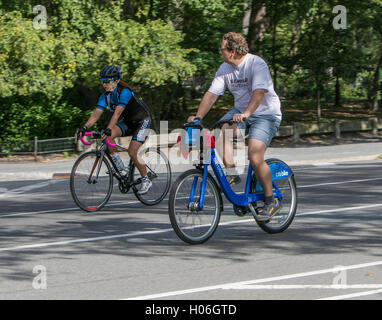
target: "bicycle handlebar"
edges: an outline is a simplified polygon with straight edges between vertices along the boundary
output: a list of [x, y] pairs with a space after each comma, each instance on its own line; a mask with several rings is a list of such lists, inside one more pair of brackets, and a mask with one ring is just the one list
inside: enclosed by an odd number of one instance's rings
[[[191, 121], [184, 124], [184, 128], [191, 127], [202, 129], [203, 129], [203, 126], [202, 126], [200, 121]], [[240, 122], [235, 120], [230, 119], [228, 120], [223, 120], [219, 121], [215, 124], [214, 128], [216, 128], [223, 124], [227, 123], [230, 125], [237, 124]], [[244, 123], [247, 119], [248, 118], [243, 118]]]
[[[91, 143], [84, 140], [84, 136], [90, 136], [97, 135], [101, 136], [103, 134], [102, 132], [94, 131], [92, 132], [85, 132], [83, 136], [80, 137], [80, 139], [83, 144], [88, 146], [92, 144]], [[108, 139], [109, 138], [105, 138], [105, 142], [108, 146], [112, 147], [116, 147], [117, 146], [116, 144], [112, 144]]]
[[[223, 124], [228, 123], [230, 125], [237, 124], [240, 122], [235, 120], [230, 119], [228, 120], [223, 120], [219, 121], [215, 124], [214, 128], [216, 128]], [[247, 119], [248, 118], [243, 118], [244, 123]]]

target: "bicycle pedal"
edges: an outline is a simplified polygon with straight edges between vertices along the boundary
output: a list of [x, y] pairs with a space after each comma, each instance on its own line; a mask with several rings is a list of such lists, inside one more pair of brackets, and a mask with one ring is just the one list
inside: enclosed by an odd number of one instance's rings
[[247, 208], [234, 205], [234, 213], [238, 216], [240, 217], [245, 216], [248, 212]]

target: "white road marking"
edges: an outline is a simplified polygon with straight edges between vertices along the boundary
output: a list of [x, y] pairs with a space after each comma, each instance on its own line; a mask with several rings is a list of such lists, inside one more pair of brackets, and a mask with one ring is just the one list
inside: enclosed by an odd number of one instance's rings
[[316, 167], [323, 166], [332, 166], [337, 164], [333, 162], [321, 162], [323, 163], [318, 163], [312, 165], [314, 166], [318, 166]]
[[378, 293], [382, 293], [382, 289], [378, 289], [380, 290], [375, 290], [363, 292], [360, 292], [351, 294], [336, 296], [324, 298], [318, 299], [316, 300], [339, 300], [355, 298], [363, 296], [378, 294]]
[[[94, 212], [85, 212], [80, 209], [77, 207], [72, 207], [72, 208], [52, 209], [40, 211], [30, 212], [19, 213], [4, 215], [0, 215], [0, 218], [11, 217], [15, 217], [29, 215], [37, 214], [52, 213], [62, 212], [69, 211], [80, 211], [84, 213], [82, 214], [94, 215]], [[136, 200], [132, 201], [121, 201], [115, 202], [111, 204], [108, 204], [104, 207], [110, 207], [123, 205], [140, 203], [140, 201]]]
[[282, 290], [303, 289], [332, 289], [337, 290], [360, 289], [382, 289], [382, 284], [366, 284], [344, 285], [335, 285], [330, 285], [234, 285], [231, 287], [227, 287], [223, 289], [246, 290]]
[[[159, 299], [167, 297], [203, 292], [222, 289], [226, 290], [235, 289], [236, 286], [251, 285], [261, 283], [277, 281], [286, 280], [297, 278], [319, 275], [329, 273], [334, 273], [338, 272], [339, 268], [336, 267], [332, 268], [313, 271], [279, 276], [260, 279], [250, 280], [216, 285], [175, 291], [166, 292], [155, 294], [148, 295], [129, 298], [124, 300], [140, 300]], [[349, 270], [370, 267], [382, 265], [382, 261], [375, 261], [375, 262], [346, 266], [341, 266], [341, 271], [345, 270]]]
[[9, 190], [6, 190], [4, 193], [0, 194], [0, 199], [3, 198], [7, 198], [13, 196], [19, 196], [19, 195], [24, 193], [30, 191], [49, 186], [53, 184], [55, 184], [59, 182], [59, 180], [48, 180], [50, 181], [46, 181], [38, 183], [34, 183], [21, 187]]
[[296, 216], [303, 216], [319, 214], [328, 213], [338, 212], [349, 211], [357, 210], [374, 208], [382, 206], [382, 203], [378, 203], [380, 204], [375, 204], [359, 206], [349, 207], [332, 209], [317, 211], [313, 211], [309, 212], [301, 213], [296, 214]]
[[[40, 211], [20, 213], [4, 215], [0, 215], [0, 218], [29, 215], [37, 214], [42, 213], [49, 213], [62, 212], [74, 210], [78, 210], [78, 207], [72, 208], [56, 209], [50, 210]], [[365, 182], [382, 180], [382, 178], [374, 178], [372, 179], [368, 179], [352, 180], [340, 182], [325, 183], [308, 185], [298, 186], [298, 188], [308, 188], [322, 186], [342, 184], [350, 183]], [[34, 188], [33, 185], [16, 189], [10, 190], [7, 192], [19, 192], [23, 190], [26, 191], [28, 187], [33, 188], [29, 190], [42, 187], [49, 185], [49, 182], [42, 182], [42, 183], [34, 185]], [[134, 203], [138, 203], [138, 201], [133, 202], [126, 202], [126, 204]], [[379, 206], [382, 204], [370, 205], [373, 206]], [[117, 204], [111, 204], [110, 206], [119, 205]], [[54, 181], [58, 182], [61, 180], [56, 180]], [[357, 208], [364, 208], [362, 207], [354, 207]], [[1, 199], [2, 194], [0, 194]], [[338, 210], [337, 208], [333, 210]], [[306, 215], [305, 213], [301, 215]], [[164, 199], [167, 200], [169, 199]]]
[[134, 237], [144, 235], [157, 234], [169, 232], [173, 230], [172, 228], [170, 229], [165, 229], [149, 231], [135, 232], [134, 233], [122, 234], [89, 238], [76, 239], [64, 241], [52, 242], [48, 243], [32, 244], [13, 247], [5, 248], [0, 248], [0, 252], [12, 251], [19, 250], [33, 249], [53, 246], [57, 246], [68, 245], [87, 242], [91, 242], [105, 240]]
[[[123, 234], [81, 239], [76, 239], [64, 241], [53, 242], [37, 244], [33, 244], [13, 247], [4, 248], [0, 248], [0, 252], [19, 250], [29, 249], [43, 247], [56, 246], [69, 245], [77, 243], [87, 242], [91, 242], [103, 240], [108, 240], [118, 238], [129, 238], [138, 236], [147, 235], [159, 234], [169, 232], [173, 232], [172, 227], [167, 229], [159, 229], [152, 231], [145, 231]], [[335, 209], [324, 210], [297, 214], [296, 216], [302, 216], [327, 213], [348, 211], [349, 210], [355, 210], [371, 208], [375, 207], [382, 206], [382, 204], [378, 204], [365, 206], [352, 207]], [[254, 219], [252, 217], [247, 219], [239, 219], [237, 220], [219, 223], [219, 226], [223, 226], [235, 224], [246, 223], [253, 223]], [[134, 201], [128, 202], [122, 204], [135, 203], [139, 201]], [[120, 203], [112, 205], [122, 205]]]
[[297, 187], [298, 189], [302, 188], [306, 188], [322, 186], [335, 185], [351, 183], [367, 182], [371, 181], [375, 181], [382, 180], [382, 178], [372, 178], [370, 179], [366, 179], [352, 180], [336, 182], [325, 183], [308, 185], [298, 186]]

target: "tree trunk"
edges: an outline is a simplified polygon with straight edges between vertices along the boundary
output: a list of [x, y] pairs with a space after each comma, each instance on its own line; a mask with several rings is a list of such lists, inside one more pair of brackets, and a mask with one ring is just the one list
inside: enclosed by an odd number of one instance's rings
[[131, 2], [131, 0], [125, 0], [122, 7], [123, 9], [123, 14], [132, 17], [134, 17], [137, 11], [137, 9]]
[[341, 105], [341, 97], [340, 88], [339, 77], [340, 76], [336, 75], [336, 79], [335, 92], [335, 107], [340, 107]]
[[321, 105], [320, 101], [321, 97], [321, 85], [318, 81], [317, 83], [316, 96], [316, 101], [317, 115], [317, 119], [318, 123], [320, 123], [321, 117]]
[[[382, 68], [382, 54], [381, 54], [377, 65], [375, 70], [373, 80], [373, 84], [370, 96], [371, 96], [372, 107], [372, 111], [374, 112], [378, 112], [379, 107], [378, 104], [378, 94], [379, 74], [379, 69]], [[382, 91], [381, 94], [382, 96]]]
[[277, 93], [277, 74], [276, 57], [276, 35], [277, 35], [276, 31], [277, 23], [276, 19], [274, 19], [273, 23], [272, 42], [272, 61], [273, 75], [273, 79], [274, 89]]
[[262, 51], [261, 44], [260, 44], [264, 36], [267, 27], [266, 10], [266, 5], [265, 1], [259, 1], [253, 0], [252, 2], [250, 19], [249, 23], [247, 39], [250, 52], [256, 52], [261, 54]]

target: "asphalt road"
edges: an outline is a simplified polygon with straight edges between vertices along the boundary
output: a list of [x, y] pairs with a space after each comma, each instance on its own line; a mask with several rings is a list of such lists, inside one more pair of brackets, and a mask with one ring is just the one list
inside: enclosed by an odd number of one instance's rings
[[299, 206], [296, 217], [289, 229], [280, 234], [270, 235], [261, 230], [250, 215], [240, 219], [234, 216], [231, 205], [225, 201], [222, 222], [214, 236], [206, 244], [193, 246], [182, 242], [171, 229], [168, 214], [168, 197], [158, 206], [146, 207], [139, 203], [132, 193], [121, 195], [116, 187], [107, 207], [95, 214], [84, 213], [77, 208], [71, 198], [67, 179], [52, 180], [0, 181], [0, 299], [214, 299], [254, 300], [271, 299], [382, 299], [382, 161], [363, 162], [314, 166], [294, 166], [297, 185]]

